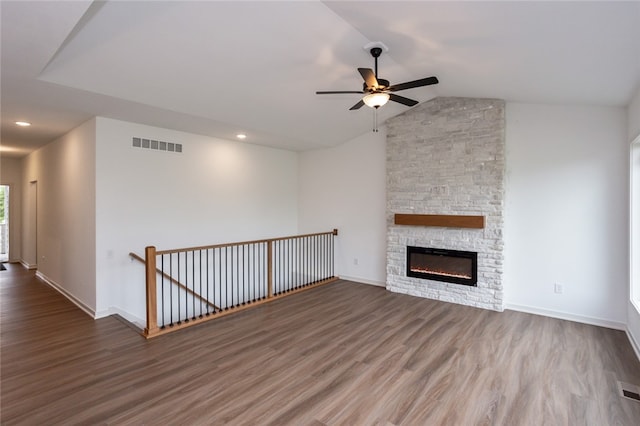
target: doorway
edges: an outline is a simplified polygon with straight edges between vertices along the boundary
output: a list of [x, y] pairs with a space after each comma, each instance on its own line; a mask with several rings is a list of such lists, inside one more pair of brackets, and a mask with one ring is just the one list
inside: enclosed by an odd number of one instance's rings
[[9, 210], [10, 212], [9, 205], [10, 187], [7, 185], [0, 185], [0, 262], [7, 262], [9, 259]]
[[630, 188], [630, 229], [630, 293], [631, 300], [640, 313], [640, 135], [631, 143]]
[[23, 260], [27, 269], [37, 269], [37, 220], [38, 198], [38, 186], [37, 181], [30, 181], [28, 186], [24, 208], [25, 208], [24, 215], [25, 221], [23, 224], [23, 231], [24, 229], [22, 252], [23, 250]]

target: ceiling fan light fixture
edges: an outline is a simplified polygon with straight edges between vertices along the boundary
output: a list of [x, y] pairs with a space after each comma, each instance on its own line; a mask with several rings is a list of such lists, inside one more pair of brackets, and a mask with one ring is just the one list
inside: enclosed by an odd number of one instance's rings
[[371, 93], [363, 97], [363, 101], [366, 105], [372, 108], [378, 108], [386, 104], [390, 98], [389, 94], [385, 93], [377, 92], [379, 93]]

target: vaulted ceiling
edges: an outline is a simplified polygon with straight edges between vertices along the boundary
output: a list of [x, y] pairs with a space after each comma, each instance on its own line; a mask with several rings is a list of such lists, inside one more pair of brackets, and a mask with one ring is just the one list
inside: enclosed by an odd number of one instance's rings
[[[530, 103], [626, 106], [640, 83], [640, 2], [556, 2], [246, 1], [108, 1], [1, 1], [0, 6], [1, 21], [1, 135], [2, 155], [20, 156], [48, 142], [96, 115], [233, 140], [238, 132], [247, 133], [247, 142], [295, 150], [305, 150], [335, 145], [372, 130], [373, 110], [364, 107], [356, 111], [347, 110], [360, 99], [357, 94], [317, 96], [316, 90], [361, 90], [362, 82], [357, 67], [373, 68], [373, 59], [363, 47], [373, 41], [382, 41], [389, 49], [379, 60], [379, 76], [394, 83], [436, 75], [441, 84], [407, 90], [401, 94], [422, 102], [437, 96], [488, 97]], [[380, 109], [379, 122], [405, 111], [408, 107], [390, 103]], [[31, 121], [30, 128], [17, 128], [15, 120]]]

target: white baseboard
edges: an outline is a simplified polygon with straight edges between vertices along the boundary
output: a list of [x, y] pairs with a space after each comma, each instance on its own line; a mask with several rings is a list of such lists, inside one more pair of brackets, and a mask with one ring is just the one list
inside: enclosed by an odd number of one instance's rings
[[549, 310], [535, 307], [511, 304], [506, 304], [505, 309], [522, 312], [539, 315], [582, 323], [592, 325], [619, 330], [626, 331], [627, 328], [625, 323], [597, 318], [579, 315], [558, 311]]
[[19, 263], [21, 263], [25, 269], [32, 270], [37, 269], [37, 264], [30, 264], [24, 261], [25, 260], [20, 260]]
[[93, 318], [95, 318], [95, 311], [90, 307], [80, 300], [73, 295], [57, 283], [46, 276], [39, 271], [37, 271], [36, 276], [44, 281], [48, 285], [65, 297], [86, 313]]
[[141, 319], [136, 316], [115, 307], [110, 307], [109, 309], [100, 311], [94, 311], [93, 309], [77, 298], [57, 283], [39, 271], [36, 272], [36, 276], [43, 280], [48, 285], [65, 297], [94, 319], [98, 319], [110, 316], [115, 314], [119, 315], [136, 327], [143, 330], [147, 321]]
[[357, 282], [360, 283], [382, 287], [386, 287], [386, 283], [384, 282], [375, 281], [361, 278], [357, 277], [353, 277], [341, 275], [339, 278], [344, 280]]
[[113, 314], [115, 312], [111, 312], [111, 309], [105, 309], [107, 310], [96, 311], [94, 317], [94, 319], [99, 319], [107, 317]]
[[636, 341], [631, 333], [627, 327], [625, 331], [632, 347], [639, 361], [640, 361], [640, 344]]
[[119, 315], [137, 328], [141, 330], [145, 328], [146, 321], [138, 317], [116, 307], [110, 307], [109, 309], [96, 312], [95, 319], [104, 318], [113, 315]]
[[[51, 287], [57, 291], [93, 318], [98, 319], [106, 317], [115, 314], [119, 315], [138, 328], [142, 330], [146, 327], [146, 320], [138, 317], [116, 307], [111, 307], [107, 310], [95, 311], [70, 293], [54, 281], [50, 279], [39, 271], [35, 274]], [[386, 287], [385, 283], [354, 277], [340, 276], [340, 279], [371, 285], [382, 287]]]

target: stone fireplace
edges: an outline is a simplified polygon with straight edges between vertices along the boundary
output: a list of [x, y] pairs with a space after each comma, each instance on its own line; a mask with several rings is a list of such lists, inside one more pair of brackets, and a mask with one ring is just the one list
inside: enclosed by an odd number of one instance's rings
[[[504, 309], [502, 276], [503, 272], [504, 149], [505, 107], [503, 100], [464, 98], [436, 98], [387, 121], [387, 290], [499, 311]], [[417, 247], [437, 250], [422, 260], [459, 263], [448, 265], [455, 270], [443, 274], [463, 276], [453, 280], [436, 271], [411, 272], [410, 251]], [[482, 218], [482, 226], [474, 227], [457, 226], [455, 220], [440, 224], [406, 224], [395, 219], [399, 215], [441, 215], [455, 218], [461, 216]], [[439, 257], [445, 252], [473, 253], [474, 260], [443, 260]], [[475, 276], [468, 277], [454, 269], [473, 265]], [[433, 264], [412, 268], [417, 270], [434, 268]]]

